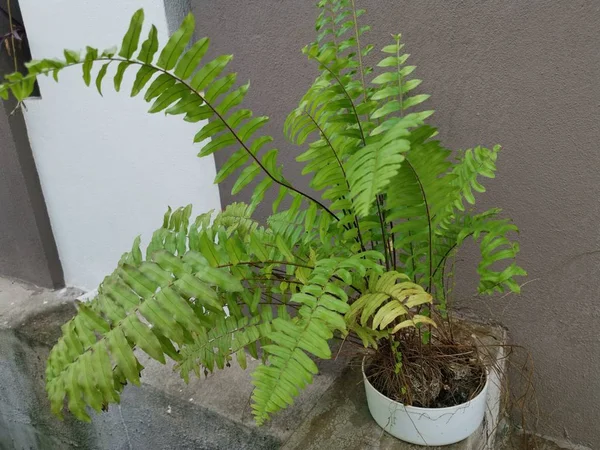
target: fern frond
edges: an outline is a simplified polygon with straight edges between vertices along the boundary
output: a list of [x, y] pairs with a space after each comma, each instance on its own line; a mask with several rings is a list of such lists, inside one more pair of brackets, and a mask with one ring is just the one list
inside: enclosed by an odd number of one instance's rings
[[199, 153], [200, 157], [209, 155], [235, 145], [239, 149], [217, 175], [217, 181], [222, 181], [243, 167], [234, 184], [233, 192], [238, 193], [249, 185], [261, 174], [265, 176], [255, 188], [252, 202], [255, 207], [273, 185], [279, 185], [289, 195], [300, 195], [335, 217], [333, 213], [321, 202], [295, 188], [285, 179], [277, 162], [278, 149], [263, 150], [264, 145], [273, 139], [268, 136], [257, 136], [260, 131], [268, 121], [267, 117], [252, 117], [251, 111], [238, 108], [246, 96], [249, 85], [236, 86], [236, 74], [228, 74], [220, 77], [232, 59], [232, 55], [222, 55], [207, 63], [202, 62], [209, 46], [209, 40], [203, 37], [186, 50], [194, 31], [194, 19], [191, 14], [186, 17], [181, 26], [170, 38], [163, 48], [159, 48], [156, 29], [152, 26], [146, 40], [139, 46], [144, 20], [143, 9], [135, 13], [119, 50], [112, 49], [103, 52], [88, 46], [83, 58], [78, 52], [66, 51], [64, 60], [43, 60], [29, 62], [27, 75], [16, 74], [8, 75], [0, 86], [0, 95], [3, 99], [10, 91], [20, 102], [30, 95], [37, 77], [51, 73], [57, 78], [60, 71], [73, 66], [82, 66], [84, 83], [91, 84], [93, 66], [97, 63], [103, 63], [96, 77], [96, 86], [101, 94], [111, 63], [118, 65], [114, 78], [115, 91], [121, 90], [124, 75], [129, 70], [137, 70], [131, 93], [132, 97], [144, 93], [144, 100], [151, 104], [149, 112], [184, 116], [184, 120], [189, 122], [212, 121], [199, 131], [194, 140], [200, 142], [211, 139]]
[[[285, 292], [291, 284], [302, 286], [312, 270], [310, 248], [296, 248], [293, 255], [287, 237], [260, 226], [250, 219], [251, 208], [243, 204], [236, 204], [216, 215], [212, 223], [210, 212], [190, 221], [191, 207], [180, 208], [165, 214], [162, 227], [153, 234], [144, 260], [138, 237], [130, 252], [123, 255], [115, 272], [103, 281], [94, 300], [88, 304], [79, 304], [77, 315], [63, 327], [63, 335], [52, 351], [47, 365], [47, 388], [54, 413], [60, 414], [66, 396], [70, 411], [82, 420], [90, 420], [86, 405], [98, 411], [119, 400], [119, 394], [126, 383], [139, 384], [142, 367], [134, 353], [136, 347], [163, 364], [169, 358], [175, 360], [182, 376], [188, 380], [190, 372], [224, 367], [234, 355], [245, 366], [245, 351], [257, 357], [258, 345], [269, 345], [274, 317], [278, 320], [291, 320], [285, 306]], [[274, 295], [281, 295], [277, 302], [261, 303], [263, 294], [272, 299]]]
[[203, 369], [211, 373], [216, 367], [222, 370], [234, 355], [242, 368], [246, 369], [246, 352], [250, 352], [254, 358], [258, 358], [257, 344], [261, 339], [265, 339], [272, 331], [272, 325], [273, 319], [271, 306], [265, 306], [260, 308], [262, 314], [251, 317], [232, 317], [218, 318], [214, 326], [194, 335], [193, 342], [182, 347], [179, 356], [179, 360], [176, 367], [184, 381], [189, 382], [190, 374], [195, 373], [199, 378]]
[[479, 146], [473, 149], [466, 150], [458, 155], [456, 163], [453, 165], [452, 172], [456, 177], [454, 183], [459, 189], [456, 201], [453, 206], [458, 211], [464, 212], [465, 210], [463, 199], [470, 205], [475, 205], [475, 198], [473, 192], [484, 193], [486, 190], [484, 186], [478, 182], [478, 177], [495, 178], [497, 156], [501, 148], [498, 144], [492, 150]]
[[393, 127], [381, 135], [381, 139], [367, 146], [349, 158], [346, 168], [348, 179], [350, 185], [354, 207], [358, 214], [362, 216], [368, 215], [379, 194], [380, 194], [398, 172], [405, 158], [403, 154], [410, 150], [410, 142], [407, 138], [410, 134], [408, 129], [419, 125], [420, 121], [416, 116], [407, 116], [396, 123]]
[[321, 12], [316, 22], [317, 40], [303, 50], [308, 57], [318, 63], [323, 73], [315, 81], [296, 110], [291, 113], [285, 123], [285, 133], [294, 142], [301, 145], [312, 135], [316, 134], [317, 138], [297, 160], [306, 163], [303, 174], [312, 174], [311, 188], [323, 192], [322, 198], [332, 203], [330, 207], [340, 220], [338, 224], [344, 228], [345, 238], [354, 240], [356, 251], [366, 251], [367, 241], [362, 234], [362, 225], [352, 204], [349, 181], [345, 169], [346, 160], [367, 144], [367, 134], [374, 127], [368, 119], [374, 105], [370, 102], [365, 77], [372, 70], [363, 64], [363, 59], [374, 47], [369, 45], [363, 47], [359, 39], [370, 28], [358, 26], [358, 19], [365, 11], [356, 9], [354, 1], [346, 0], [325, 0], [318, 3]]
[[[466, 238], [470, 236], [479, 244], [481, 259], [477, 268], [479, 279], [478, 291], [483, 294], [491, 294], [495, 292], [503, 292], [508, 288], [511, 292], [520, 293], [520, 287], [514, 278], [527, 275], [526, 271], [517, 265], [515, 261], [520, 249], [519, 244], [510, 239], [510, 235], [518, 232], [518, 228], [508, 219], [498, 219], [499, 210], [493, 209], [477, 215], [463, 217], [459, 223], [454, 225], [456, 232], [456, 238], [452, 248], [459, 247]], [[446, 234], [451, 236], [450, 232]]]
[[436, 133], [434, 128], [423, 126], [412, 131], [410, 138], [411, 148], [405, 155], [406, 159], [395, 178], [391, 182], [386, 193], [388, 213], [388, 220], [394, 224], [391, 231], [395, 237], [394, 242], [405, 272], [414, 280], [422, 279], [429, 284], [433, 269], [436, 244], [436, 231], [445, 216], [448, 206], [454, 203], [456, 189], [451, 181], [455, 176], [449, 173], [451, 165], [448, 159], [451, 152], [443, 148], [438, 141], [429, 138]]
[[330, 359], [331, 353], [328, 342], [334, 331], [347, 332], [343, 314], [349, 312], [348, 295], [333, 278], [337, 276], [343, 279], [349, 274], [348, 270], [356, 271], [359, 277], [365, 276], [367, 268], [375, 266], [370, 260], [355, 256], [349, 259], [333, 258], [318, 261], [307, 282], [300, 292], [293, 295], [290, 302], [299, 306], [297, 317], [291, 320], [277, 319], [273, 321], [274, 331], [269, 336], [273, 343], [264, 347], [268, 355], [266, 364], [259, 366], [253, 375], [255, 388], [252, 396], [255, 419], [259, 425], [267, 420], [271, 414], [293, 403], [293, 397], [298, 395], [299, 391], [311, 382], [318, 369], [307, 353], [323, 359]]
[[[356, 9], [354, 0], [325, 0], [318, 3], [322, 11], [317, 19], [316, 26], [318, 34], [317, 40], [302, 50], [312, 60], [316, 61], [323, 72], [317, 79], [301, 103], [311, 105], [315, 104], [328, 105], [330, 110], [339, 113], [331, 120], [345, 123], [349, 126], [344, 132], [347, 136], [360, 139], [365, 146], [365, 136], [372, 128], [368, 116], [373, 106], [370, 101], [365, 77], [372, 70], [363, 64], [363, 57], [368, 55], [373, 48], [372, 45], [361, 46], [360, 37], [371, 28], [358, 25], [358, 18], [366, 11]], [[359, 117], [364, 114], [367, 116], [364, 121]], [[316, 120], [324, 126], [326, 121]], [[308, 120], [302, 118], [299, 124]], [[347, 113], [339, 114], [341, 109]], [[320, 118], [315, 113], [316, 119]]]
[[[204, 325], [211, 323], [214, 315], [224, 315], [223, 305], [219, 300], [217, 289], [229, 292], [240, 292], [243, 286], [225, 269], [216, 269], [206, 266], [204, 257], [196, 252], [188, 252], [181, 259], [164, 250], [154, 254], [152, 261], [141, 262], [137, 265], [123, 264], [101, 284], [98, 296], [90, 305], [78, 304], [78, 315], [63, 327], [63, 335], [50, 354], [46, 373], [48, 390], [54, 412], [60, 415], [64, 396], [69, 395], [69, 409], [80, 419], [90, 421], [85, 409], [86, 404], [99, 411], [117, 400], [124, 381], [139, 384], [140, 363], [132, 351], [138, 347], [154, 359], [164, 364], [166, 355], [178, 360], [177, 350], [172, 344], [183, 345], [189, 338], [189, 333], [200, 331]], [[117, 381], [113, 377], [113, 372], [121, 375]], [[101, 367], [102, 371], [96, 371], [94, 367]]]
[[[348, 0], [322, 0], [317, 5], [321, 10], [316, 21], [315, 27], [318, 34], [316, 40], [312, 45], [317, 45], [320, 49], [321, 54], [331, 48], [337, 54], [341, 54], [350, 51], [353, 57], [360, 50], [363, 57], [368, 55], [373, 47], [368, 45], [361, 48], [359, 40], [362, 35], [371, 29], [369, 26], [358, 26], [358, 18], [366, 12], [364, 9], [356, 9], [354, 1]], [[358, 68], [360, 63], [357, 59], [353, 61], [353, 68]]]
[[229, 235], [236, 234], [246, 236], [256, 231], [259, 227], [259, 223], [252, 219], [253, 207], [243, 203], [234, 202], [226, 207], [224, 211], [219, 214], [215, 217], [214, 226], [217, 227], [223, 226]]
[[[502, 268], [498, 261], [515, 259], [519, 251], [518, 243], [510, 241], [508, 235], [519, 230], [507, 220], [495, 219], [501, 210], [493, 209], [480, 214], [471, 215], [466, 212], [465, 204], [474, 205], [476, 200], [473, 192], [484, 193], [486, 188], [478, 181], [478, 177], [495, 178], [496, 162], [501, 146], [494, 146], [491, 150], [480, 146], [459, 153], [450, 173], [455, 177], [451, 181], [454, 187], [454, 201], [448, 205], [445, 213], [440, 215], [442, 219], [437, 232], [439, 251], [434, 262], [438, 268], [445, 263], [445, 259], [454, 249], [459, 247], [467, 236], [472, 236], [480, 245], [481, 260], [478, 266], [479, 282], [478, 292], [490, 294], [496, 291], [503, 292], [506, 287], [514, 292], [520, 292], [520, 287], [513, 277], [527, 275], [514, 261]], [[436, 283], [440, 286], [442, 273], [438, 273]]]
[[519, 244], [508, 239], [507, 234], [518, 231], [517, 227], [508, 220], [500, 220], [494, 221], [486, 220], [479, 226], [474, 229], [474, 236], [475, 240], [480, 240], [480, 244], [481, 260], [478, 266], [478, 273], [480, 277], [478, 289], [480, 293], [489, 294], [496, 291], [503, 292], [507, 287], [511, 292], [520, 293], [520, 287], [513, 277], [527, 275], [526, 271], [513, 262], [501, 270], [494, 270], [498, 261], [515, 259], [520, 249]]
[[[372, 115], [372, 119], [382, 119], [392, 115], [396, 117], [401, 117], [411, 109], [427, 100], [430, 95], [422, 94], [409, 96], [410, 92], [421, 84], [421, 80], [408, 78], [417, 67], [405, 65], [410, 55], [402, 52], [404, 46], [401, 42], [401, 34], [394, 35], [395, 43], [384, 47], [381, 52], [390, 55], [380, 61], [377, 66], [385, 70], [371, 81], [376, 87], [371, 97], [372, 100], [378, 102], [377, 108]], [[434, 111], [426, 111], [421, 113], [423, 119], [432, 114]], [[392, 125], [394, 121], [389, 124], [382, 124], [383, 130]]]
[[393, 334], [404, 328], [417, 325], [422, 323], [436, 326], [435, 322], [429, 318], [415, 313], [410, 309], [423, 305], [432, 303], [432, 296], [423, 289], [420, 285], [413, 283], [407, 275], [393, 271], [382, 274], [371, 274], [368, 291], [354, 302], [350, 307], [350, 311], [346, 316], [347, 325], [352, 329], [356, 328], [361, 331], [367, 329], [388, 331]]
[[350, 187], [344, 164], [350, 155], [356, 152], [356, 146], [361, 136], [355, 136], [354, 122], [346, 123], [335, 120], [337, 115], [330, 100], [341, 95], [329, 91], [328, 84], [318, 80], [306, 95], [299, 108], [291, 113], [286, 121], [284, 130], [290, 139], [301, 145], [314, 132], [318, 133], [318, 139], [309, 144], [309, 148], [296, 159], [305, 164], [302, 174], [312, 174], [310, 185], [315, 191], [323, 191], [322, 196], [323, 200], [331, 202], [329, 207], [339, 219], [339, 226], [344, 228], [348, 232], [346, 239], [356, 239], [358, 251], [365, 249], [365, 244], [359, 228], [359, 222], [351, 201]]

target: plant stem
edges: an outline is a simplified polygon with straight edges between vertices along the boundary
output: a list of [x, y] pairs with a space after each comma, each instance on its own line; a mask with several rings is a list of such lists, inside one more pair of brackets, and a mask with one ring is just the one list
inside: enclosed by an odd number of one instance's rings
[[11, 40], [12, 53], [14, 68], [15, 72], [18, 71], [18, 63], [16, 54], [16, 50], [14, 33], [13, 24], [13, 20], [11, 4], [11, 0], [7, 0], [8, 17], [10, 34], [11, 34], [10, 40]]
[[392, 231], [394, 226], [392, 222], [389, 222], [390, 230], [391, 248], [391, 252], [393, 260], [393, 267], [395, 271], [397, 268], [397, 253], [395, 247], [395, 235]]
[[[398, 92], [400, 107], [400, 117], [403, 117], [404, 110], [403, 109], [403, 94], [402, 89], [403, 91], [402, 82], [402, 76], [398, 75]], [[399, 74], [401, 70], [400, 59], [400, 41], [401, 40], [397, 39], [397, 69]]]
[[388, 255], [388, 246], [385, 229], [385, 221], [383, 217], [380, 205], [379, 199], [376, 199], [378, 214], [381, 228], [382, 236], [383, 247], [386, 267], [386, 270], [390, 270], [390, 259]]
[[[313, 123], [320, 133], [327, 144], [331, 149], [340, 168], [344, 177], [348, 191], [350, 191], [350, 187], [346, 173], [343, 165], [331, 141], [328, 137], [323, 129], [309, 112], [305, 110], [305, 113]], [[363, 252], [365, 251], [365, 247], [357, 218], [354, 212], [354, 223], [357, 230], [359, 243]]]
[[433, 258], [433, 249], [432, 222], [430, 213], [430, 209], [427, 197], [422, 183], [418, 174], [410, 162], [407, 157], [405, 160], [407, 164], [411, 169], [414, 174], [420, 189], [424, 202], [426, 210], [428, 225], [428, 247], [429, 253], [428, 257], [429, 261], [429, 294], [432, 290]]
[[[359, 62], [359, 67], [362, 85], [363, 89], [364, 101], [367, 102], [367, 94], [366, 87], [365, 74], [363, 62], [362, 57], [362, 51], [360, 43], [360, 35], [358, 27], [358, 19], [356, 9], [355, 0], [352, 0], [352, 8], [354, 24], [355, 35], [357, 51], [357, 54]], [[369, 117], [367, 114], [367, 119]]]
[[359, 129], [363, 146], [366, 146], [366, 140], [365, 136], [360, 119], [356, 107], [352, 98], [346, 89], [346, 88], [337, 75], [328, 67], [324, 64], [321, 64], [324, 69], [331, 74], [343, 91], [345, 96], [346, 96], [350, 103]]
[[[285, 261], [263, 261], [259, 262], [255, 261], [246, 261], [244, 262], [239, 262], [235, 265], [246, 265], [266, 264], [289, 265], [297, 267], [301, 267], [311, 269], [315, 268], [312, 266], [301, 264]], [[217, 268], [223, 268], [230, 267], [234, 266], [233, 262], [228, 264], [218, 265]]]
[[[456, 248], [458, 244], [456, 243], [449, 248], [442, 258], [438, 263], [434, 271], [433, 272], [432, 277], [435, 276], [435, 275], [450, 254], [452, 250]], [[470, 233], [464, 237], [463, 240], [473, 235], [473, 233]]]

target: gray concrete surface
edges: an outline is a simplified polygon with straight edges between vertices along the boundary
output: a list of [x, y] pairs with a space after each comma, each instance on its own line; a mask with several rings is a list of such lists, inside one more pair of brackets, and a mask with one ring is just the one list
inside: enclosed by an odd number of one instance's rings
[[578, 450], [593, 450], [589, 447], [570, 443], [566, 441], [543, 436], [539, 436], [530, 434], [515, 434], [508, 439], [506, 441], [498, 450]]
[[[520, 240], [522, 251], [519, 263], [529, 271], [529, 282], [520, 297], [475, 299], [475, 266], [471, 250], [462, 253], [457, 280], [456, 298], [468, 299], [462, 306], [498, 320], [509, 328], [513, 341], [531, 351], [536, 369], [536, 388], [539, 414], [528, 416], [528, 423], [542, 433], [600, 449], [600, 428], [591, 422], [600, 416], [600, 334], [599, 278], [600, 258], [600, 150], [600, 3], [596, 0], [475, 0], [455, 1], [423, 0], [356, 0], [357, 5], [368, 10], [363, 19], [374, 27], [364, 39], [380, 48], [391, 41], [390, 33], [402, 32], [411, 64], [417, 65], [416, 76], [424, 80], [419, 90], [433, 95], [427, 105], [437, 111], [432, 119], [446, 145], [454, 149], [502, 143], [497, 179], [486, 182], [488, 193], [481, 197], [481, 209], [499, 205], [521, 228]], [[285, 141], [282, 131], [284, 118], [293, 109], [317, 73], [299, 50], [314, 39], [313, 25], [316, 12], [313, 1], [283, 0], [192, 0], [200, 34], [212, 37], [212, 55], [234, 52], [233, 69], [239, 73], [239, 82], [252, 81], [246, 104], [258, 115], [269, 115], [272, 120], [265, 130], [275, 137], [274, 145], [279, 148], [287, 179], [302, 188], [308, 184], [293, 160], [301, 151]], [[231, 181], [220, 186], [223, 204], [231, 202]], [[271, 193], [259, 214], [269, 214]], [[225, 161], [225, 153], [215, 155], [219, 166]], [[248, 200], [242, 193], [236, 200]]]
[[[64, 422], [51, 415], [44, 388], [45, 361], [50, 347], [60, 335], [60, 326], [73, 315], [75, 298], [82, 293], [71, 288], [55, 292], [0, 278], [0, 449], [55, 450], [77, 448], [110, 450], [121, 449], [287, 449], [361, 449], [400, 450], [417, 448], [396, 440], [383, 432], [371, 418], [367, 408], [359, 367], [342, 351], [339, 360], [319, 362], [321, 373], [292, 407], [278, 414], [265, 426], [258, 428], [253, 424], [249, 402], [252, 388], [249, 371], [243, 371], [236, 365], [203, 379], [194, 379], [187, 385], [167, 366], [139, 357], [145, 368], [142, 388], [126, 387], [121, 406], [111, 406], [107, 413], [95, 416], [91, 424], [79, 423], [67, 414]], [[471, 438], [447, 449], [484, 450], [486, 442], [492, 442], [496, 434], [499, 409], [501, 380], [495, 378], [492, 384], [495, 395], [490, 396], [488, 414], [484, 426]], [[481, 339], [504, 340], [502, 330], [499, 334]], [[478, 334], [482, 336], [489, 334], [484, 327]], [[258, 362], [250, 361], [250, 369]]]

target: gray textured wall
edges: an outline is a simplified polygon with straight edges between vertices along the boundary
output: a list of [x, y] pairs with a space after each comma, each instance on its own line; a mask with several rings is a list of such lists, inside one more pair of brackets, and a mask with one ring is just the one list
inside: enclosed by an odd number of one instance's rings
[[[600, 449], [600, 406], [600, 257], [600, 3], [596, 0], [529, 0], [476, 0], [454, 1], [424, 0], [358, 0], [358, 4], [368, 9], [367, 19], [375, 28], [368, 38], [379, 47], [390, 42], [390, 33], [402, 32], [418, 76], [424, 80], [422, 91], [432, 94], [430, 105], [438, 111], [432, 120], [440, 129], [442, 139], [451, 149], [502, 143], [498, 178], [492, 181], [480, 207], [499, 205], [520, 225], [522, 252], [520, 262], [531, 274], [521, 296], [487, 299], [474, 298], [474, 267], [465, 251], [457, 291], [464, 306], [492, 316], [508, 326], [515, 342], [528, 348], [535, 360], [541, 431]], [[243, 80], [251, 79], [252, 85], [246, 106], [273, 118], [267, 131], [275, 136], [289, 178], [302, 187], [306, 184], [296, 172], [294, 160], [299, 150], [284, 142], [281, 131], [283, 120], [315, 76], [315, 69], [298, 50], [313, 39], [314, 1], [282, 0], [193, 0], [200, 35], [209, 35], [213, 42], [213, 53], [235, 53], [233, 67]], [[229, 184], [221, 187], [223, 203], [231, 201]], [[217, 164], [222, 164], [226, 156], [217, 154]], [[268, 211], [268, 203], [260, 212]]]
[[[12, 112], [15, 107], [15, 103], [0, 101], [0, 274], [17, 278], [46, 287], [58, 287], [64, 284], [62, 271], [44, 200], [30, 146], [25, 125], [21, 111]], [[0, 76], [15, 71], [11, 59], [3, 46], [0, 50]], [[4, 16], [0, 14], [0, 35], [8, 29], [8, 22]]]

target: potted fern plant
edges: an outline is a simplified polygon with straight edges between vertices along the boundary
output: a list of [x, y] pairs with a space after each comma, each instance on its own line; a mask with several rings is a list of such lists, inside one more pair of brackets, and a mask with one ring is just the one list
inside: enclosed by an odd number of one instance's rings
[[[517, 229], [508, 220], [496, 218], [500, 210], [472, 214], [473, 191], [484, 191], [477, 178], [494, 176], [498, 148], [477, 147], [454, 156], [435, 139], [436, 130], [424, 122], [433, 112], [416, 109], [428, 96], [411, 94], [421, 81], [413, 78], [399, 35], [381, 51], [385, 54], [374, 70], [365, 63], [375, 47], [360, 43], [367, 28], [357, 23], [364, 12], [347, 0], [321, 0], [317, 24], [318, 38], [303, 51], [322, 71], [285, 123], [285, 135], [305, 149], [298, 158], [319, 197], [302, 191], [288, 182], [277, 162], [278, 150], [268, 146], [272, 138], [259, 132], [268, 120], [240, 106], [249, 87], [236, 85], [236, 73], [222, 75], [232, 57], [225, 54], [205, 63], [208, 37], [190, 44], [195, 24], [191, 14], [162, 47], [154, 26], [144, 31], [144, 12], [136, 12], [119, 48], [102, 51], [89, 46], [84, 53], [67, 50], [62, 60], [46, 59], [28, 63], [28, 74], [11, 73], [0, 86], [0, 98], [12, 94], [21, 102], [32, 92], [36, 78], [80, 66], [84, 82], [101, 90], [110, 75], [118, 92], [127, 71], [136, 71], [131, 96], [143, 95], [152, 112], [178, 115], [199, 126], [194, 142], [203, 143], [199, 156], [207, 156], [232, 146], [235, 150], [217, 174], [216, 183], [235, 175], [234, 195], [257, 179], [249, 204], [234, 203], [215, 215], [205, 213], [192, 220], [190, 206], [168, 211], [143, 254], [138, 237], [131, 250], [123, 255], [115, 271], [104, 279], [93, 301], [78, 304], [78, 314], [63, 326], [63, 334], [49, 356], [45, 381], [53, 411], [60, 416], [65, 405], [78, 419], [90, 421], [89, 408], [100, 411], [119, 401], [125, 384], [139, 385], [142, 367], [133, 350], [140, 350], [161, 363], [171, 358], [183, 379], [224, 368], [234, 358], [245, 368], [247, 353], [263, 361], [254, 373], [253, 413], [259, 426], [280, 409], [287, 407], [318, 371], [314, 358], [331, 358], [331, 339], [354, 340], [373, 350], [362, 365], [370, 408], [376, 421], [399, 438], [422, 444], [449, 443], [466, 437], [482, 422], [487, 374], [472, 345], [454, 339], [447, 309], [446, 262], [468, 237], [480, 242], [479, 292], [520, 291], [514, 277], [526, 274], [513, 262], [519, 247], [506, 236]], [[451, 436], [438, 425], [411, 420], [411, 407], [427, 408], [431, 418], [447, 407], [471, 413], [454, 415]], [[278, 195], [267, 223], [258, 223], [251, 215], [268, 190], [277, 188]], [[395, 410], [406, 412], [410, 425]]]

